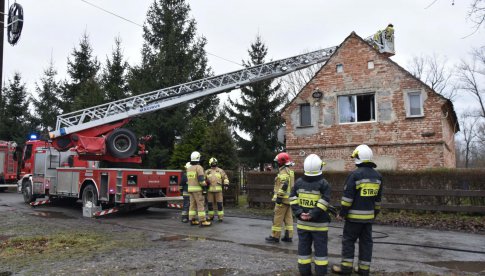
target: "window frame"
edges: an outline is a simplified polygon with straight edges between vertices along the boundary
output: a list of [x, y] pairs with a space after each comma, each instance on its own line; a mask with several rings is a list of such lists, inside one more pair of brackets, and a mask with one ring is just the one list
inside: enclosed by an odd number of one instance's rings
[[[424, 117], [424, 99], [422, 91], [408, 91], [410, 92], [406, 92], [406, 117], [409, 118], [417, 118]], [[420, 114], [414, 115], [411, 114], [411, 99], [410, 97], [416, 95], [420, 96], [419, 97], [420, 109]]]
[[[370, 123], [377, 122], [377, 108], [376, 93], [374, 92], [370, 92], [366, 93], [363, 93], [347, 95], [338, 95], [337, 98], [337, 116], [338, 124], [341, 125], [349, 124]], [[374, 119], [373, 120], [363, 121], [358, 121], [358, 104], [357, 97], [360, 96], [365, 96], [367, 95], [371, 95], [375, 98], [373, 99], [374, 103], [373, 108], [374, 106], [373, 115]], [[340, 119], [340, 111], [341, 113], [340, 107], [340, 103], [339, 99], [342, 97], [354, 97], [355, 106], [354, 107], [355, 121], [351, 122], [341, 122]]]
[[[312, 119], [311, 104], [309, 103], [301, 103], [303, 104], [299, 104], [300, 112], [299, 128], [300, 127], [311, 127], [312, 125]], [[304, 125], [303, 122], [303, 109], [304, 107], [308, 107], [309, 123]]]

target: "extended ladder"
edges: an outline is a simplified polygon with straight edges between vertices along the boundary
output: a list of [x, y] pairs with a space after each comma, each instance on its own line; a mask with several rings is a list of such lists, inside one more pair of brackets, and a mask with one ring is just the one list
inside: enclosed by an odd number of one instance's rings
[[[54, 138], [99, 126], [163, 109], [185, 102], [210, 95], [230, 91], [260, 81], [275, 78], [310, 66], [319, 63], [326, 62], [338, 47], [336, 46], [331, 47], [288, 58], [283, 59], [228, 73], [195, 81], [138, 95], [108, 103], [61, 115], [58, 116], [55, 130], [50, 133], [50, 137]], [[371, 39], [366, 39], [369, 43], [375, 45], [375, 42]], [[381, 52], [386, 50], [379, 47]]]

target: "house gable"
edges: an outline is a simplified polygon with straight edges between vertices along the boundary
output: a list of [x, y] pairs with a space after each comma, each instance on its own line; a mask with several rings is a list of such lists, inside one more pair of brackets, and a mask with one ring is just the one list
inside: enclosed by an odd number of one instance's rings
[[[451, 103], [387, 57], [377, 51], [353, 32], [344, 41], [333, 55], [284, 110], [283, 115], [286, 122], [286, 148], [299, 156], [305, 156], [310, 153], [316, 153], [324, 158], [335, 160], [334, 169], [342, 170], [349, 166], [348, 157], [355, 146], [364, 143], [376, 148], [375, 155], [382, 159], [382, 167], [393, 169], [408, 169], [430, 167], [454, 167], [454, 134], [457, 130], [454, 112]], [[403, 164], [403, 158], [396, 158], [400, 148], [414, 149], [418, 153], [425, 148], [418, 145], [424, 145], [432, 152], [430, 156], [417, 161], [413, 164]], [[301, 125], [302, 111], [311, 118], [309, 124]], [[322, 97], [318, 98], [311, 97], [314, 91], [322, 91]], [[345, 104], [354, 101], [350, 108], [355, 114], [351, 114]], [[416, 109], [416, 102], [422, 102], [422, 109]]]

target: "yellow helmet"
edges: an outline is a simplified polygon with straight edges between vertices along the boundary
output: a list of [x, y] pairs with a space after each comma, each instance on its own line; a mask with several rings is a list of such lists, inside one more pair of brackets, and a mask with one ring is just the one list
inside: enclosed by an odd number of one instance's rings
[[210, 166], [217, 166], [218, 161], [215, 157], [211, 157], [213, 158], [210, 158], [209, 163]]

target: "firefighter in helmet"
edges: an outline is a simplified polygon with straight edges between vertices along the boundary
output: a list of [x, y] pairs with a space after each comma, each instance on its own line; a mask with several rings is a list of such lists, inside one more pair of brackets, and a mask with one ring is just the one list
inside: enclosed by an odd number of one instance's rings
[[[182, 193], [183, 199], [183, 203], [182, 216], [181, 214], [182, 219], [181, 219], [183, 223], [187, 223], [189, 221], [188, 219], [188, 215], [190, 203], [190, 196], [188, 192], [188, 186], [187, 171], [183, 172], [182, 177], [179, 188], [181, 195]], [[191, 166], [190, 162], [186, 162], [184, 169], [186, 170]]]
[[272, 234], [266, 238], [266, 241], [272, 243], [279, 242], [282, 230], [282, 223], [284, 223], [285, 235], [281, 240], [285, 242], [292, 242], [293, 232], [293, 215], [289, 203], [289, 196], [294, 183], [294, 172], [288, 168], [293, 165], [290, 157], [287, 153], [283, 152], [277, 155], [274, 160], [275, 164], [275, 167], [278, 167], [278, 174], [275, 179], [274, 194], [272, 199], [275, 203], [274, 215], [272, 229]]
[[382, 193], [382, 176], [374, 169], [376, 166], [372, 160], [373, 156], [372, 150], [366, 145], [359, 145], [353, 152], [351, 156], [355, 161], [356, 168], [347, 178], [341, 203], [342, 208], [339, 215], [340, 217], [345, 219], [342, 241], [342, 257], [341, 264], [332, 266], [332, 271], [339, 274], [345, 274], [350, 275], [352, 271], [354, 256], [355, 242], [359, 239], [359, 258], [358, 265], [354, 270], [361, 275], [369, 275], [373, 244], [372, 235], [372, 225], [380, 209]]
[[297, 228], [299, 241], [298, 248], [298, 268], [301, 275], [311, 275], [312, 251], [312, 243], [315, 251], [313, 259], [315, 266], [315, 271], [317, 275], [324, 275], [327, 273], [328, 261], [327, 253], [328, 233], [328, 225], [330, 221], [330, 217], [328, 213], [330, 206], [329, 202], [330, 200], [331, 187], [324, 177], [322, 172], [324, 163], [316, 154], [310, 154], [305, 158], [304, 165], [304, 176], [297, 180], [292, 190], [290, 198], [290, 205], [297, 219]]
[[[192, 225], [209, 226], [212, 224], [208, 221], [206, 221], [205, 204], [204, 194], [206, 190], [207, 185], [205, 181], [204, 169], [200, 164], [200, 160], [201, 156], [199, 152], [195, 151], [191, 153], [190, 167], [187, 168], [188, 190], [190, 196], [189, 219]], [[196, 219], [198, 216], [198, 220]]]
[[217, 203], [217, 213], [218, 221], [222, 223], [224, 215], [223, 206], [223, 189], [227, 190], [229, 186], [229, 180], [224, 170], [218, 167], [218, 162], [216, 158], [212, 157], [209, 161], [210, 168], [206, 170], [205, 174], [206, 180], [208, 187], [207, 199], [208, 203], [208, 219], [213, 221], [214, 217], [214, 207]]

